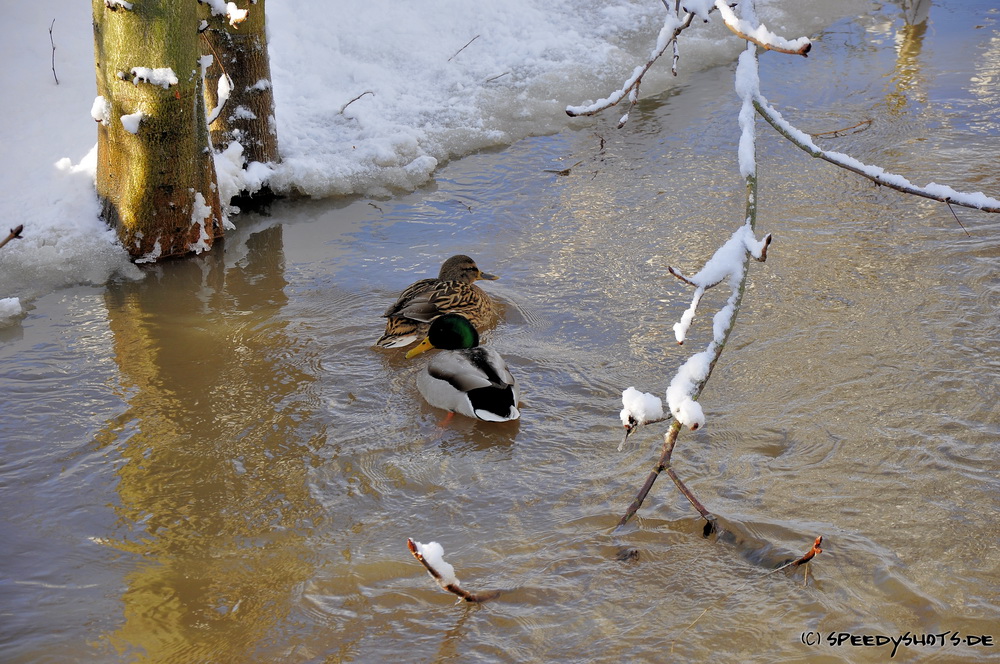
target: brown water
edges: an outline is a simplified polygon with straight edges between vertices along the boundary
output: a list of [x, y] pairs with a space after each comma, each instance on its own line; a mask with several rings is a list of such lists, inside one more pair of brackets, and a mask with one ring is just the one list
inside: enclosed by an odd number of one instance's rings
[[[889, 661], [893, 646], [830, 645], [829, 635], [937, 635], [934, 645], [899, 646], [895, 661], [1000, 661], [999, 477], [1000, 217], [957, 208], [965, 233], [946, 206], [881, 189], [791, 148], [760, 121], [761, 230], [775, 235], [767, 264], [755, 264], [734, 334], [702, 398], [708, 426], [680, 436], [673, 467], [724, 526], [723, 535], [702, 538], [702, 521], [664, 476], [624, 531], [611, 531], [654, 463], [665, 427], [649, 427], [618, 453], [620, 393], [630, 385], [661, 395], [678, 365], [708, 342], [711, 314], [726, 294], [707, 295], [684, 348], [674, 345], [672, 327], [689, 303], [690, 292], [666, 272], [669, 264], [692, 273], [740, 223], [742, 208], [731, 66], [692, 75], [670, 93], [644, 101], [625, 130], [615, 131], [616, 112], [566, 132], [456, 161], [442, 169], [433, 187], [390, 200], [279, 202], [267, 216], [243, 215], [221, 254], [154, 267], [143, 282], [67, 288], [40, 298], [21, 326], [0, 331], [2, 465], [0, 469], [0, 648], [4, 662], [442, 662]], [[986, 3], [933, 3], [927, 29], [906, 27], [892, 4], [824, 32], [809, 59], [762, 55], [765, 94], [805, 131], [827, 131], [872, 118], [872, 128], [824, 144], [924, 182], [1000, 195], [1000, 15]], [[505, 356], [522, 385], [523, 419], [503, 426], [453, 419], [423, 403], [413, 383], [422, 362], [371, 347], [381, 331], [380, 313], [402, 288], [460, 251], [503, 278], [484, 286], [505, 306], [504, 322], [485, 339]], [[467, 606], [439, 589], [407, 551], [406, 538], [440, 542], [466, 588], [507, 592], [484, 606]], [[805, 552], [818, 534], [826, 539], [810, 571], [767, 573], [776, 563]], [[990, 636], [993, 646], [953, 645], [954, 637]], [[638, 560], [616, 560], [620, 545], [638, 549]]]

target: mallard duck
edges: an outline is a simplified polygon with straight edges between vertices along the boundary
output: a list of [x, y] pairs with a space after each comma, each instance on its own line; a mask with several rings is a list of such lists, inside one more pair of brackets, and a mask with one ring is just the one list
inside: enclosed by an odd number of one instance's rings
[[474, 327], [482, 329], [493, 319], [493, 304], [488, 295], [472, 282], [480, 279], [495, 280], [500, 277], [481, 271], [473, 260], [465, 255], [455, 255], [444, 262], [436, 279], [430, 278], [418, 281], [404, 290], [395, 303], [386, 310], [382, 317], [388, 318], [384, 334], [375, 342], [378, 346], [390, 348], [407, 346], [427, 335], [431, 321], [442, 314], [451, 312], [461, 314], [470, 320]]
[[479, 346], [479, 334], [468, 319], [461, 315], [450, 313], [439, 316], [431, 323], [426, 338], [405, 355], [409, 358], [432, 348], [442, 349], [429, 362], [425, 370], [418, 375], [416, 386], [427, 402], [433, 406], [482, 420], [497, 422], [518, 419], [520, 414], [518, 409], [519, 389], [503, 358], [496, 351]]

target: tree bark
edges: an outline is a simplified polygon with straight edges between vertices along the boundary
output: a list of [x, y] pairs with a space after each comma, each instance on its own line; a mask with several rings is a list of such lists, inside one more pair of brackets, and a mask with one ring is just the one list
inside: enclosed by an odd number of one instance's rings
[[92, 114], [98, 123], [97, 193], [102, 202], [102, 217], [117, 230], [121, 243], [138, 263], [208, 250], [223, 233], [223, 222], [214, 164], [208, 137], [199, 57], [197, 5], [195, 0], [146, 0], [127, 3], [92, 0], [98, 97]]
[[247, 12], [244, 20], [236, 22], [228, 15], [215, 14], [209, 4], [200, 4], [199, 15], [204, 20], [202, 32], [206, 54], [213, 55], [213, 65], [206, 70], [205, 85], [206, 106], [210, 109], [218, 109], [221, 101], [223, 105], [210, 125], [212, 143], [219, 152], [226, 149], [234, 142], [239, 142], [243, 149], [246, 162], [277, 163], [279, 159], [274, 111], [274, 103], [265, 26], [265, 0], [240, 0], [235, 4], [245, 6]]

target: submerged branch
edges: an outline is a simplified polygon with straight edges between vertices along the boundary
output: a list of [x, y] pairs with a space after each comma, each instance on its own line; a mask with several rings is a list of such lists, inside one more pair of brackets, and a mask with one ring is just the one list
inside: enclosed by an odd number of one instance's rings
[[882, 168], [865, 164], [845, 154], [824, 150], [816, 145], [808, 135], [789, 124], [759, 93], [753, 100], [754, 108], [769, 124], [790, 142], [815, 158], [819, 158], [871, 180], [878, 185], [883, 185], [901, 192], [942, 202], [981, 210], [985, 212], [996, 213], [1000, 212], [1000, 202], [981, 193], [971, 194], [956, 191], [949, 186], [932, 183], [924, 187], [916, 186], [901, 176], [886, 172]]

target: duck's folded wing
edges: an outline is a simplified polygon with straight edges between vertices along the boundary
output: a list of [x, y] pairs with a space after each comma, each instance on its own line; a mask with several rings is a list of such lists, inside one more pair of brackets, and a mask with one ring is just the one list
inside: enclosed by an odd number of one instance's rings
[[428, 367], [428, 374], [433, 378], [446, 382], [460, 392], [468, 392], [475, 389], [489, 387], [496, 384], [490, 377], [491, 372], [485, 369], [476, 361], [476, 357], [470, 353], [457, 351], [446, 351], [436, 355]]

